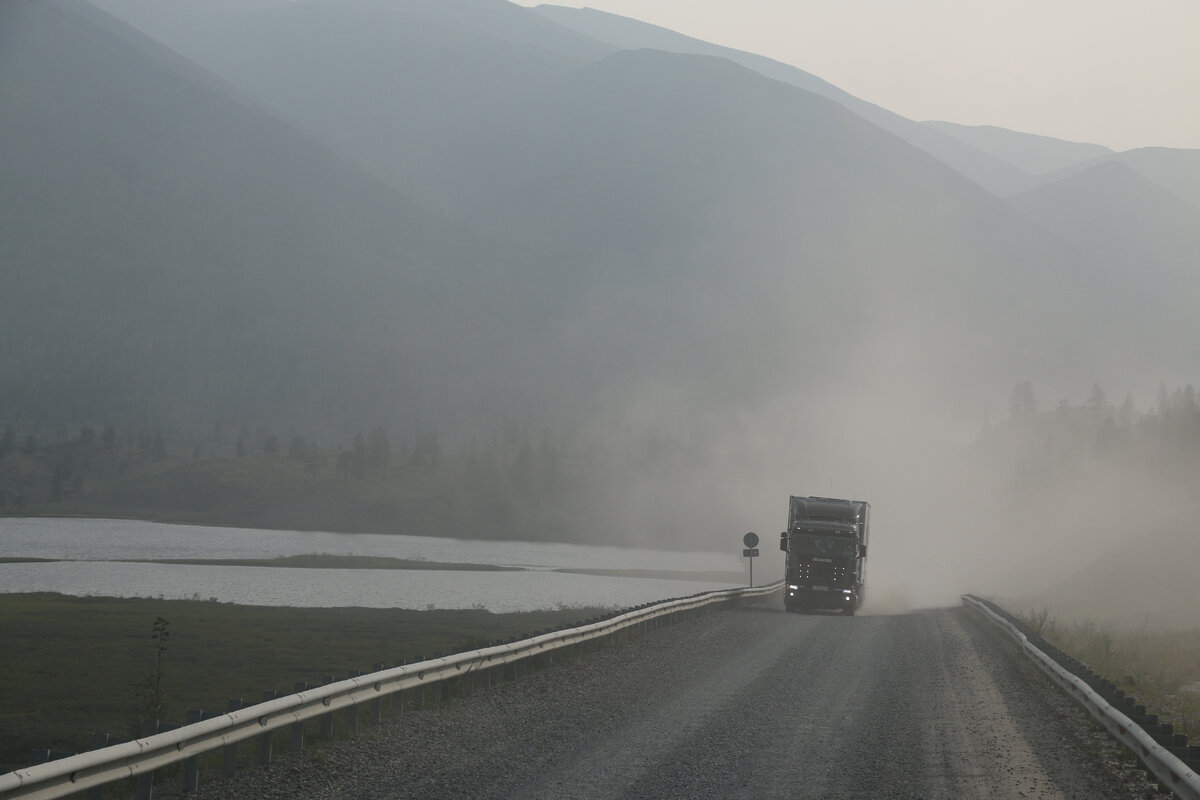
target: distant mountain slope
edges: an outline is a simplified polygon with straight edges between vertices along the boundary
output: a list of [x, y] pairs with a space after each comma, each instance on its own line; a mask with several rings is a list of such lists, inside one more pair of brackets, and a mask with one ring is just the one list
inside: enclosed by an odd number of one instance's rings
[[[527, 254], [507, 266], [504, 257], [477, 280], [494, 291], [491, 312], [498, 314], [514, 285], [529, 285], [546, 309], [560, 309], [559, 325], [577, 324], [570, 311], [593, 275], [609, 275], [617, 252], [633, 267], [701, 254], [688, 276], [700, 288], [719, 263], [774, 249], [769, 265], [800, 261], [800, 245], [812, 252], [831, 251], [858, 270], [879, 258], [873, 252], [856, 261], [841, 252], [848, 220], [885, 224], [893, 236], [911, 203], [895, 170], [951, 192], [929, 198], [931, 208], [953, 208], [962, 196], [977, 197], [955, 172], [854, 116], [812, 95], [709, 58], [659, 59], [646, 54], [598, 60], [598, 53], [612, 50], [531, 12], [496, 0], [460, 3], [309, 0], [259, 11], [192, 37], [190, 55], [363, 163], [437, 205], [467, 216], [469, 228], [512, 240]], [[833, 114], [848, 141], [871, 140], [871, 146], [847, 147], [834, 136], [812, 137]], [[582, 78], [603, 74], [615, 81], [607, 90]], [[506, 21], [482, 34], [481, 23], [497, 15]], [[783, 116], [779, 133], [759, 121]], [[797, 231], [813, 225], [812, 239], [800, 242]], [[658, 69], [675, 77], [659, 86]], [[852, 196], [869, 211], [853, 207]]]
[[1113, 155], [1113, 151], [1100, 145], [1071, 142], [1046, 136], [1017, 132], [995, 126], [984, 125], [970, 126], [941, 121], [928, 121], [923, 124], [1003, 160], [1032, 175], [1040, 175], [1097, 159]]
[[1062, 180], [1013, 197], [1011, 202], [1048, 230], [1062, 237], [1097, 266], [1114, 299], [1127, 309], [1143, 309], [1151, 313], [1157, 324], [1168, 328], [1168, 316], [1174, 314], [1176, 325], [1194, 315], [1194, 300], [1200, 287], [1200, 210], [1118, 160], [1107, 160]]
[[1200, 149], [1185, 149], [1150, 147], [1126, 151], [1115, 156], [1117, 160], [1135, 169], [1144, 175], [1200, 209]]
[[[595, 46], [523, 9], [488, 0], [454, 3], [311, 0], [257, 11], [242, 20], [247, 53], [223, 67], [241, 90], [288, 113], [427, 203], [454, 210], [455, 217], [434, 223], [335, 161], [260, 111], [262, 131], [245, 122], [246, 108], [214, 94], [194, 97], [167, 58], [135, 59], [128, 32], [95, 52], [59, 37], [26, 68], [29, 81], [4, 99], [30, 104], [25, 147], [50, 164], [64, 159], [62, 194], [79, 190], [73, 176], [100, 169], [103, 183], [133, 203], [103, 203], [112, 215], [96, 228], [124, 233], [98, 250], [116, 264], [154, 263], [148, 251], [126, 256], [149, 231], [175, 231], [178, 274], [199, 284], [183, 348], [200, 348], [210, 364], [238, 329], [206, 314], [227, 294], [268, 311], [270, 340], [305, 350], [313, 374], [366, 357], [343, 400], [412, 420], [513, 414], [534, 395], [539, 409], [611, 409], [651, 387], [684, 395], [699, 409], [755, 400], [755, 387], [768, 380], [783, 395], [834, 364], [872, 358], [883, 341], [910, 354], [909, 372], [956, 375], [940, 398], [950, 408], [982, 381], [1003, 392], [1016, 370], [1072, 372], [1073, 338], [1045, 335], [1069, 318], [1078, 330], [1098, 325], [1111, 304], [1102, 284], [1077, 295], [1066, 318], [1059, 298], [1087, 279], [1089, 266], [1070, 249], [941, 162], [833, 102], [719, 58], [623, 50], [595, 61]], [[55, 115], [87, 107], [105, 97], [105, 109], [82, 113], [102, 130], [79, 129], [58, 151], [36, 147], [35, 130], [66, 128]], [[507, 40], [484, 35], [478, 23], [494, 11], [517, 27]], [[168, 307], [189, 297], [182, 277], [148, 299]], [[35, 231], [61, 198], [50, 198], [24, 225]], [[153, 142], [142, 142], [137, 119], [161, 126]], [[283, 381], [297, 404], [309, 403], [302, 387]], [[276, 372], [244, 354], [250, 371]], [[180, 184], [192, 187], [183, 201], [169, 191]], [[350, 187], [362, 182], [369, 208]], [[57, 74], [52, 88], [27, 91]], [[160, 95], [184, 106], [158, 107]], [[363, 373], [391, 376], [380, 385]], [[1023, 366], [1033, 350], [1040, 366]]]
[[[438, 149], [445, 132], [470, 124], [473, 117], [490, 106], [508, 104], [514, 97], [538, 93], [576, 67], [609, 54], [614, 49], [549, 22], [527, 10], [499, 0], [310, 0], [252, 7], [241, 14], [209, 14], [201, 26], [168, 25], [159, 0], [95, 0], [124, 14], [128, 21], [159, 31], [165, 44], [277, 110], [342, 153], [395, 184], [434, 199], [437, 183], [412, 188], [413, 169]], [[179, 1], [177, 15], [202, 16], [206, 8], [204, 0]]]
[[1112, 162], [1126, 165], [1180, 198], [1200, 208], [1200, 149], [1187, 149], [1152, 147], [1131, 150], [1076, 164], [1038, 177], [1038, 186], [1047, 185], [1059, 182], [1106, 162]]
[[853, 96], [841, 89], [801, 69], [761, 56], [715, 45], [640, 21], [588, 8], [579, 9], [552, 5], [539, 5], [534, 10], [548, 19], [622, 49], [655, 49], [684, 54], [710, 55], [725, 58], [762, 74], [833, 100], [873, 123], [895, 134], [951, 166], [973, 181], [994, 193], [1004, 195], [1029, 188], [1034, 182], [1023, 170], [967, 143]]
[[12, 1], [0, 7], [0, 253], [5, 284], [0, 296], [0, 339], [6, 343], [0, 366], [0, 393], [17, 419], [86, 419], [148, 425], [157, 420], [201, 425], [234, 408], [242, 419], [276, 413], [284, 417], [309, 401], [295, 384], [308, 370], [323, 370], [377, 336], [385, 289], [403, 277], [407, 286], [429, 263], [432, 216], [268, 114], [233, 98], [228, 88], [164, 48], [87, 4], [65, 0]]
[[[577, 342], [588, 351], [602, 343], [643, 352], [628, 368], [655, 369], [667, 362], [708, 391], [765, 380], [772, 363], [790, 366], [771, 380], [779, 391], [877, 344], [889, 329], [908, 343], [914, 369], [952, 369], [966, 386], [1015, 368], [1006, 347], [1020, 341], [1069, 371], [1069, 359], [1035, 334], [1065, 317], [1058, 297], [1083, 277], [1084, 267], [1071, 252], [953, 170], [832, 102], [764, 77], [721, 59], [642, 50], [622, 51], [577, 72], [571, 79], [523, 104], [498, 109], [449, 141], [449, 161], [429, 166], [446, 180], [457, 206], [478, 226], [521, 231], [533, 221], [550, 265], [577, 264], [567, 287], [560, 276], [538, 281], [558, 298], [578, 296], [566, 305], [595, 308], [551, 341]], [[615, 331], [600, 310], [615, 295], [633, 300], [638, 312]], [[1096, 325], [1090, 296], [1074, 306], [1070, 314], [1080, 326]], [[739, 379], [704, 375], [715, 360]], [[1001, 329], [1008, 342], [1003, 353], [993, 347]], [[1006, 331], [1018, 307], [1024, 323]], [[680, 333], [655, 339], [656, 329]], [[795, 342], [822, 343], [796, 350]]]
[[256, 9], [284, 4], [293, 0], [204, 0], [200, 2], [189, 2], [182, 0], [166, 3], [162, 2], [148, 3], [143, 0], [88, 0], [92, 4], [108, 12], [159, 42], [169, 42], [189, 36], [191, 31], [201, 28], [215, 20], [236, 16]]

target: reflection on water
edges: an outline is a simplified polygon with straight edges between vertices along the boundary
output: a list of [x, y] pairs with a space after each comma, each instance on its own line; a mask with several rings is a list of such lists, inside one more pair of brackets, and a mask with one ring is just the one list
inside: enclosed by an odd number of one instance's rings
[[308, 554], [378, 556], [446, 562], [562, 568], [629, 569], [633, 568], [714, 571], [739, 569], [740, 540], [731, 540], [730, 553], [696, 552], [691, 553], [551, 543], [484, 541], [393, 535], [282, 531], [180, 525], [114, 520], [0, 518], [0, 556], [13, 556], [93, 560], [213, 558], [264, 558]]
[[[472, 608], [481, 606], [501, 613], [567, 606], [626, 606], [733, 585], [683, 581], [575, 575], [547, 571], [560, 568], [737, 571], [743, 567], [737, 553], [687, 553], [560, 544], [450, 540], [425, 537], [268, 531], [108, 520], [0, 518], [0, 557], [76, 559], [64, 562], [0, 564], [0, 592], [51, 591], [74, 595], [216, 599], [220, 601], [254, 605]], [[525, 566], [528, 572], [298, 569], [113, 563], [117, 559], [264, 558], [315, 553], [341, 555], [380, 556], [431, 561]]]
[[543, 571], [506, 572], [399, 570], [359, 570], [215, 567], [104, 562], [55, 562], [26, 564], [0, 564], [0, 592], [52, 591], [73, 595], [160, 597], [168, 599], [213, 599], [240, 604], [309, 607], [349, 606], [424, 609], [432, 607], [443, 609], [483, 607], [500, 613], [575, 606], [625, 606], [692, 594], [733, 585], [677, 581], [586, 576]]

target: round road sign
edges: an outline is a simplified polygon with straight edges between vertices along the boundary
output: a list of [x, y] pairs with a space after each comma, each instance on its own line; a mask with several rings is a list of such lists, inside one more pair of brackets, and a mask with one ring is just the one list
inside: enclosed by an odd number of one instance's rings
[[747, 548], [756, 548], [759, 542], [759, 538], [757, 534], [753, 532], [749, 532], [744, 535], [743, 540], [744, 546]]

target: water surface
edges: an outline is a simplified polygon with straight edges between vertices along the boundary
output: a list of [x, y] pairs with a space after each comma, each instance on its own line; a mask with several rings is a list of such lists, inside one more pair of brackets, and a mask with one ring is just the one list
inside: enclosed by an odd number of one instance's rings
[[[0, 564], [0, 592], [50, 591], [79, 596], [158, 597], [169, 599], [209, 599], [242, 604], [320, 607], [347, 606], [417, 608], [485, 608], [500, 612], [579, 606], [625, 606], [737, 585], [726, 583], [584, 575], [554, 572], [558, 569], [647, 569], [710, 572], [742, 570], [741, 553], [679, 552], [552, 543], [456, 540], [425, 537], [262, 530], [89, 519], [0, 518], [0, 557], [66, 559], [57, 562]], [[519, 566], [519, 572], [433, 570], [315, 569], [118, 563], [125, 559], [229, 559], [268, 558], [309, 554], [377, 556], [429, 561]]]

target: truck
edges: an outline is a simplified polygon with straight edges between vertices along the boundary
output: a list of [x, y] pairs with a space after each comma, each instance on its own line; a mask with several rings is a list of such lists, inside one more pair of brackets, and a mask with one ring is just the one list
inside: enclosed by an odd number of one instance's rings
[[786, 553], [785, 571], [784, 606], [787, 611], [803, 611], [821, 609], [837, 610], [852, 616], [862, 607], [865, 596], [865, 571], [869, 532], [870, 504], [865, 501], [818, 497], [790, 496], [788, 523], [780, 538], [780, 549]]

